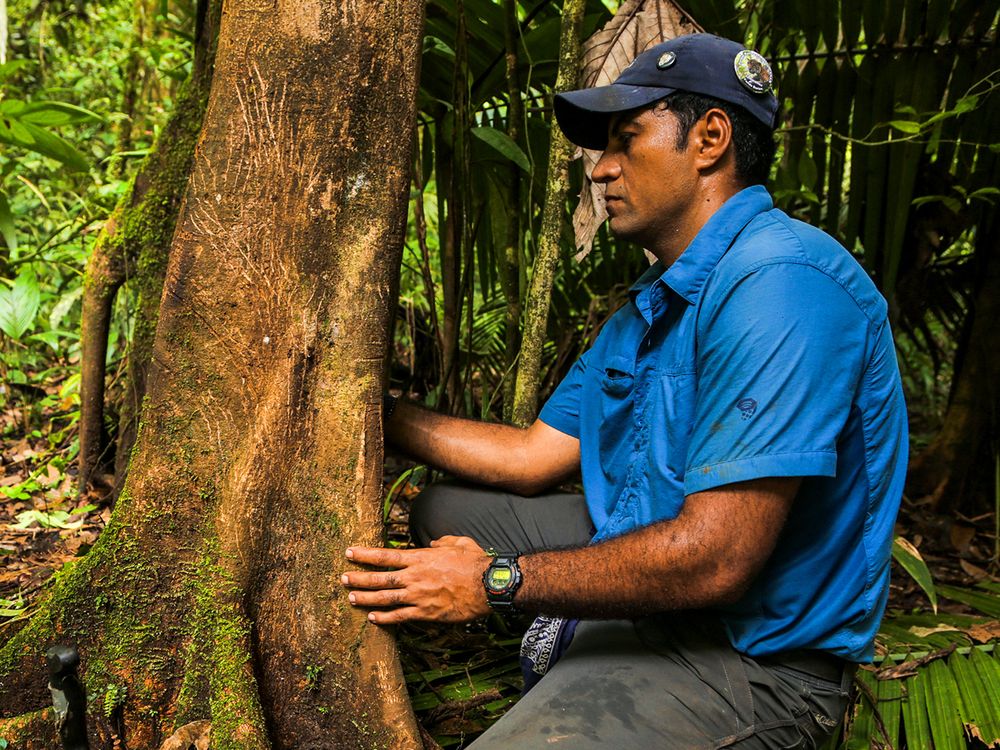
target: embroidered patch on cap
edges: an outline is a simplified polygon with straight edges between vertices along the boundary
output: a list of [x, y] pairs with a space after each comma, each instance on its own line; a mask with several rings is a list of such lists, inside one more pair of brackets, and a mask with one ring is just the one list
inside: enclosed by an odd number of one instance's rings
[[734, 59], [734, 67], [737, 78], [746, 88], [755, 93], [762, 94], [771, 91], [773, 86], [773, 74], [770, 66], [763, 56], [753, 50], [741, 50]]
[[658, 69], [663, 70], [667, 69], [675, 63], [677, 58], [676, 53], [672, 51], [666, 51], [658, 59], [656, 64]]

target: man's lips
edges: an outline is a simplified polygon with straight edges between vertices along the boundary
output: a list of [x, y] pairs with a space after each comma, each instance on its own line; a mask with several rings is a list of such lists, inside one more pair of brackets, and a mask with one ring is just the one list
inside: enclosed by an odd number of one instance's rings
[[618, 205], [623, 199], [618, 196], [611, 196], [605, 195], [605, 207], [609, 214], [611, 214], [617, 209]]

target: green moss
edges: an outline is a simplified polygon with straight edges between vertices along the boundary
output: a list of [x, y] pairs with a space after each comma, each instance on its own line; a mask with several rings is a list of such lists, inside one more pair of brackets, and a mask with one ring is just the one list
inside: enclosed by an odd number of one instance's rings
[[[105, 695], [109, 689], [126, 681], [123, 672], [160, 676], [167, 665], [160, 650], [154, 647], [163, 637], [162, 628], [157, 624], [158, 594], [155, 590], [156, 571], [136, 542], [123, 537], [120, 518], [123, 507], [128, 505], [128, 497], [123, 493], [110, 523], [89, 553], [80, 561], [67, 565], [52, 577], [51, 592], [29, 624], [0, 651], [0, 676], [9, 674], [21, 664], [25, 655], [34, 653], [39, 656], [55, 642], [90, 643], [82, 669], [88, 694], [94, 696]], [[153, 698], [143, 683], [133, 688], [137, 697]], [[101, 586], [113, 575], [115, 581], [130, 581], [128, 586]], [[101, 636], [94, 642], [95, 633]]]
[[[220, 564], [221, 550], [218, 539], [212, 536], [206, 544], [198, 560], [186, 573], [185, 595], [193, 603], [189, 618], [189, 631], [186, 636], [185, 675], [178, 701], [177, 724], [203, 717], [206, 697], [212, 723], [213, 748], [242, 748], [247, 746], [243, 731], [247, 724], [264, 736], [264, 719], [255, 682], [249, 664], [250, 656], [248, 646], [250, 626], [239, 606], [241, 592], [226, 568]], [[209, 499], [216, 497], [213, 489], [208, 494]]]

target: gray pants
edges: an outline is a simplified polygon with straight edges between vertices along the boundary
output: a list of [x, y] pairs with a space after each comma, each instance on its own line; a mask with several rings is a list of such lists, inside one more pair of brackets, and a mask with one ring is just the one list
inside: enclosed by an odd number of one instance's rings
[[[477, 750], [566, 747], [577, 748], [707, 749], [712, 748], [817, 748], [840, 723], [846, 709], [853, 668], [832, 656], [815, 652], [793, 652], [755, 660], [732, 649], [719, 621], [709, 613], [679, 612], [628, 620], [582, 621], [567, 652], [536, 686], [471, 746]], [[411, 534], [418, 546], [448, 534], [471, 536], [484, 547], [525, 552], [586, 544], [594, 532], [582, 496], [566, 494], [527, 498], [476, 487], [440, 483], [427, 489], [416, 499], [411, 514]]]

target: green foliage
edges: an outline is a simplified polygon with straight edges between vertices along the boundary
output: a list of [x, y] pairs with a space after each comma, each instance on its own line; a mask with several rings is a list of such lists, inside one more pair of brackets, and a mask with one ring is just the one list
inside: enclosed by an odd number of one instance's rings
[[68, 103], [45, 101], [31, 103], [14, 99], [0, 100], [0, 143], [4, 143], [51, 158], [73, 171], [84, 172], [90, 167], [86, 156], [63, 138], [52, 132], [47, 128], [100, 118], [92, 112]]
[[127, 687], [124, 685], [111, 683], [106, 687], [100, 701], [101, 705], [101, 710], [106, 720], [110, 719], [116, 711], [124, 706], [127, 695]]
[[39, 308], [41, 298], [38, 283], [31, 269], [27, 268], [21, 272], [14, 283], [10, 287], [0, 288], [0, 330], [10, 339], [19, 340], [32, 327]]
[[[77, 509], [73, 513], [57, 510], [47, 512], [36, 510], [28, 510], [18, 513], [16, 517], [17, 523], [11, 526], [15, 529], [26, 529], [35, 524], [45, 528], [56, 528], [68, 530], [80, 528], [84, 522], [83, 515], [97, 508], [93, 505], [87, 505]], [[8, 494], [9, 488], [0, 488], [10, 497], [23, 497], [19, 495]], [[68, 520], [75, 515], [81, 516], [77, 521]], [[28, 495], [23, 495], [25, 500]]]
[[918, 584], [922, 590], [926, 593], [934, 611], [937, 612], [937, 594], [931, 574], [918, 549], [902, 537], [896, 537], [893, 543], [892, 556], [900, 565]]

